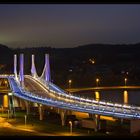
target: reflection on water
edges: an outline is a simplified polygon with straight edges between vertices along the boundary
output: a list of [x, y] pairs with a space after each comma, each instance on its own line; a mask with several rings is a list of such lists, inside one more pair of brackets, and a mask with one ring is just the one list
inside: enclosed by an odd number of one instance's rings
[[128, 93], [125, 89], [123, 96], [124, 95], [123, 97], [125, 105], [126, 104], [128, 104]]
[[127, 103], [128, 101], [128, 104], [139, 105], [140, 107], [140, 91], [123, 91], [125, 92], [119, 91], [105, 91], [101, 92], [100, 96], [102, 100], [108, 100], [114, 102], [123, 103]]
[[[99, 96], [100, 100], [108, 101], [116, 103], [126, 103], [140, 106], [140, 91], [134, 91], [130, 90], [132, 91], [115, 90], [110, 91], [106, 90], [108, 91], [97, 91], [99, 92]], [[94, 93], [98, 93], [94, 91], [83, 91], [85, 92], [74, 93], [74, 95], [77, 94], [81, 96], [92, 98], [94, 98], [95, 99], [97, 95]]]
[[133, 104], [138, 105], [140, 106], [140, 91], [129, 91], [129, 95], [128, 93], [129, 97], [129, 104]]

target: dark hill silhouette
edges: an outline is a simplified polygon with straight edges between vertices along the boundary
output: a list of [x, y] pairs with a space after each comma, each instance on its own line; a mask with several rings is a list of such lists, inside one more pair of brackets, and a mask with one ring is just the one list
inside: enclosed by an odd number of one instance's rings
[[11, 49], [4, 45], [0, 44], [0, 73], [8, 73], [12, 72], [13, 68], [13, 58], [12, 60], [13, 56], [13, 51]]
[[[25, 73], [28, 74], [30, 73], [31, 63], [31, 54], [35, 54], [35, 61], [38, 74], [41, 75], [42, 69], [43, 71], [44, 61], [44, 57], [45, 53], [50, 53], [51, 75], [52, 79], [59, 85], [67, 85], [66, 81], [70, 78], [76, 79], [75, 80], [75, 84], [77, 79], [79, 79], [79, 83], [81, 84], [81, 80], [80, 82], [81, 76], [84, 80], [84, 85], [87, 81], [92, 82], [95, 77], [98, 76], [98, 72], [99, 70], [104, 73], [106, 69], [108, 69], [113, 72], [112, 73], [118, 77], [120, 76], [121, 71], [128, 71], [130, 74], [130, 78], [136, 79], [140, 79], [140, 43], [136, 43], [138, 44], [89, 44], [80, 46], [73, 48], [52, 48], [48, 46], [32, 48], [15, 49], [11, 49], [8, 47], [4, 45], [0, 45], [0, 64], [6, 66], [2, 69], [0, 69], [0, 73], [13, 73], [13, 54], [17, 54], [24, 53], [25, 57]], [[93, 65], [90, 64], [88, 60], [92, 58], [95, 59], [95, 64]], [[106, 76], [108, 75], [106, 74], [102, 74], [101, 77]], [[111, 76], [111, 73], [107, 74]], [[77, 81], [78, 84], [78, 80]]]

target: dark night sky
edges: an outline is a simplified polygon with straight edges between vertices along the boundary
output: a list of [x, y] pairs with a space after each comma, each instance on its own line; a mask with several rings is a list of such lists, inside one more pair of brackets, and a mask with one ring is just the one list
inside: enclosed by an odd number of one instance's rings
[[29, 47], [34, 46], [32, 47], [38, 46], [45, 45], [53, 47], [75, 47], [79, 45], [94, 43], [135, 43], [140, 42], [140, 4], [108, 4], [62, 4], [8, 4], [0, 4], [0, 43], [7, 45], [10, 47]]

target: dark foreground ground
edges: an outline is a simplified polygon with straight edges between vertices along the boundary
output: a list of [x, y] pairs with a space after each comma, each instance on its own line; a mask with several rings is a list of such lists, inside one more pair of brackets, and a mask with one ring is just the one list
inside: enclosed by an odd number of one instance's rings
[[[7, 113], [0, 113], [0, 136], [98, 136], [96, 137], [101, 136], [101, 137], [108, 136], [116, 136], [127, 137], [132, 136], [134, 135], [130, 135], [128, 131], [128, 125], [129, 124], [125, 123], [122, 125], [120, 125], [120, 122], [115, 123], [110, 121], [111, 122], [107, 122], [109, 127], [108, 128], [109, 131], [103, 132], [96, 132], [93, 130], [88, 129], [80, 128], [73, 127], [72, 132], [71, 134], [70, 131], [70, 127], [68, 126], [61, 126], [61, 123], [59, 119], [48, 115], [48, 118], [43, 119], [45, 120], [40, 121], [38, 116], [28, 115], [30, 116], [27, 116], [26, 126], [25, 123], [25, 116], [24, 118], [25, 112], [16, 112], [16, 117], [14, 118], [9, 118], [8, 120], [8, 116]], [[135, 134], [138, 135], [140, 134]]]

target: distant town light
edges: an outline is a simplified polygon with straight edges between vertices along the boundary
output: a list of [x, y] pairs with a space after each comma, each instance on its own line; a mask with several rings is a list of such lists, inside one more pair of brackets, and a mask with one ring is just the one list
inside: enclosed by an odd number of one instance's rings
[[96, 86], [98, 87], [99, 80], [100, 79], [96, 78]]
[[93, 65], [95, 62], [95, 60], [93, 59], [89, 59], [89, 60]]
[[72, 72], [72, 69], [69, 69], [70, 72]]
[[125, 83], [125, 87], [126, 86], [127, 78], [124, 79]]
[[72, 82], [72, 80], [69, 80], [69, 84], [73, 83]]
[[97, 77], [96, 82], [99, 82], [99, 79]]
[[96, 61], [91, 61], [92, 64], [96, 63], [94, 62]]

